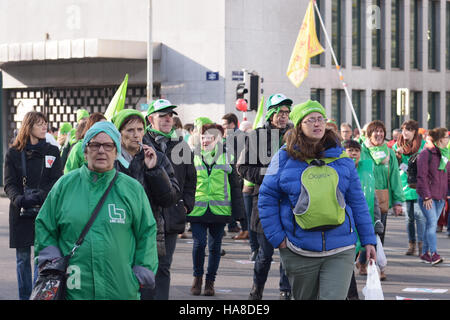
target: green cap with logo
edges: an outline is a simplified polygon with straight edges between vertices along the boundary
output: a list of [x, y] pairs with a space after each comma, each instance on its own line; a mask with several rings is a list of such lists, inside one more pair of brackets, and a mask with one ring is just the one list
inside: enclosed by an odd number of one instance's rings
[[280, 93], [276, 93], [276, 94], [271, 95], [268, 99], [266, 103], [267, 112], [265, 118], [268, 122], [273, 113], [278, 113], [279, 109], [279, 107], [283, 106], [287, 106], [290, 109], [293, 102], [291, 99], [287, 98], [284, 94]]
[[318, 101], [309, 100], [301, 104], [295, 105], [292, 110], [289, 117], [292, 121], [295, 126], [299, 125], [298, 124], [304, 117], [313, 112], [319, 112], [325, 119], [326, 117], [326, 112], [324, 108]]
[[167, 113], [172, 112], [177, 115], [178, 115], [173, 109], [177, 107], [177, 106], [172, 104], [169, 100], [165, 99], [159, 99], [151, 102], [147, 111], [147, 116], [156, 112], [163, 113]]

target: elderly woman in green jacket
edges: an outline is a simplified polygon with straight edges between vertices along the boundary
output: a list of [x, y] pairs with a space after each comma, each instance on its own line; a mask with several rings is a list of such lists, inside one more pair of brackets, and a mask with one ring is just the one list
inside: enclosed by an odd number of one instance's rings
[[[395, 215], [400, 215], [402, 212], [402, 204], [405, 200], [405, 196], [403, 191], [399, 172], [398, 161], [393, 150], [389, 148], [385, 142], [386, 130], [384, 123], [379, 120], [373, 120], [367, 127], [365, 140], [362, 144], [361, 155], [361, 160], [371, 159], [374, 163], [375, 190], [381, 211], [381, 221], [384, 226], [384, 230], [380, 237], [382, 243], [384, 244], [384, 240], [387, 224], [387, 213], [389, 208], [393, 209]], [[380, 279], [385, 281], [386, 277], [384, 270], [381, 270]]]
[[[69, 262], [66, 299], [122, 299], [139, 299], [139, 287], [154, 287], [154, 278], [158, 265], [156, 242], [156, 223], [144, 190], [138, 181], [119, 172], [116, 180], [86, 237]], [[98, 122], [89, 129], [84, 138], [82, 147], [88, 163], [60, 178], [50, 192], [36, 220], [35, 255], [41, 267], [48, 261], [58, 257], [67, 255], [72, 248], [96, 205], [116, 173], [113, 162], [117, 159], [127, 165], [126, 161], [121, 156], [120, 134], [111, 122]]]

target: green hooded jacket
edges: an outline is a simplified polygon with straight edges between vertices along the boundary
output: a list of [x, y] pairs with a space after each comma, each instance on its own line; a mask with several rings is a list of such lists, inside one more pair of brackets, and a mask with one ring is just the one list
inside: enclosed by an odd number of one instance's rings
[[[156, 224], [144, 190], [138, 181], [120, 172], [98, 215], [81, 246], [77, 250], [69, 262], [66, 299], [107, 300], [119, 299], [124, 300], [140, 298], [139, 289], [140, 285], [132, 267], [143, 267], [145, 272], [151, 271], [156, 274], [158, 263], [156, 240]], [[50, 246], [56, 246], [64, 256], [70, 252], [98, 202], [115, 174], [115, 169], [102, 173], [92, 172], [85, 165], [61, 177], [51, 190], [38, 215], [35, 225], [35, 257], [39, 255], [40, 251]]]
[[405, 200], [405, 196], [403, 191], [399, 173], [398, 161], [395, 154], [393, 150], [389, 148], [387, 148], [389, 155], [389, 160], [387, 163], [383, 163], [376, 164], [372, 157], [367, 144], [369, 140], [367, 139], [361, 146], [361, 156], [360, 160], [370, 159], [374, 161], [374, 166], [375, 188], [376, 190], [389, 189], [389, 208], [396, 204], [403, 203]]
[[83, 139], [80, 140], [76, 142], [76, 143], [73, 147], [68, 156], [64, 169], [64, 174], [66, 174], [71, 171], [79, 168], [83, 166], [83, 164], [87, 163], [84, 154], [82, 147]]
[[[406, 172], [409, 160], [412, 155], [408, 155], [402, 154], [401, 159], [401, 163], [399, 169], [400, 176], [404, 194], [405, 194], [405, 199], [408, 200], [417, 200], [418, 197], [415, 189], [409, 188], [407, 181], [407, 172]], [[420, 153], [424, 147], [427, 141], [423, 140], [422, 141], [422, 142], [418, 152]], [[396, 142], [393, 146], [393, 150], [396, 151], [398, 147]]]

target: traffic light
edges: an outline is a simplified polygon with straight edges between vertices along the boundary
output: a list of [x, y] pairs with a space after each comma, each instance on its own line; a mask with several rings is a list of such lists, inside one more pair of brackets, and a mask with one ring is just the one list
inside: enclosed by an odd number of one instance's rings
[[259, 75], [250, 74], [250, 84], [249, 88], [250, 88], [249, 102], [248, 106], [249, 110], [257, 110], [258, 108], [260, 92], [260, 84], [261, 80]]
[[[248, 89], [246, 88], [245, 87], [245, 83], [238, 83], [237, 87], [236, 88], [236, 100], [240, 99], [244, 99], [245, 94], [248, 93]], [[246, 98], [245, 100], [247, 101]]]

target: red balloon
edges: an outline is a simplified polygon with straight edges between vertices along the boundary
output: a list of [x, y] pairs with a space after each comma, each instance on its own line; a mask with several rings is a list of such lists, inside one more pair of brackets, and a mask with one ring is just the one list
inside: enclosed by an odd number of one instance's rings
[[247, 111], [248, 105], [247, 107], [247, 103], [245, 99], [239, 99], [237, 100], [236, 101], [236, 109], [240, 111], [244, 111], [243, 112]]

